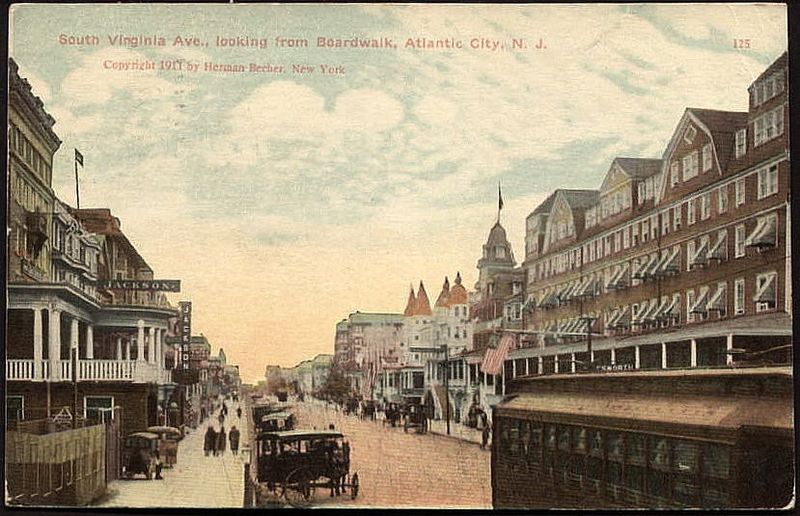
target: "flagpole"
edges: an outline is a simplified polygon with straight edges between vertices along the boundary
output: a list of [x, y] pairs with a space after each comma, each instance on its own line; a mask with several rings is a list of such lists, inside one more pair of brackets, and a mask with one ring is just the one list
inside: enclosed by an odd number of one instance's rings
[[74, 161], [75, 178], [76, 194], [76, 208], [80, 210], [79, 182], [78, 169], [78, 164], [77, 157]]

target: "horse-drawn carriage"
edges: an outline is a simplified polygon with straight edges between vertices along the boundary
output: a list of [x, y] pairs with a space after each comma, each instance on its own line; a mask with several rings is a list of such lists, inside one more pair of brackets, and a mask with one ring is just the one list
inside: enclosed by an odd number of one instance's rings
[[152, 480], [158, 472], [158, 453], [160, 440], [159, 435], [151, 432], [136, 432], [127, 436], [124, 441], [121, 455], [122, 460], [123, 478], [131, 479], [137, 474], [144, 474], [148, 480]]
[[405, 432], [408, 432], [409, 428], [415, 428], [417, 433], [424, 434], [428, 432], [428, 418], [422, 406], [418, 404], [409, 404], [403, 407], [402, 411], [403, 427]]
[[258, 485], [258, 505], [271, 494], [279, 496], [293, 506], [305, 506], [314, 502], [317, 488], [329, 489], [332, 496], [344, 493], [349, 489], [352, 500], [357, 497], [359, 489], [359, 481], [357, 473], [350, 475], [349, 445], [340, 432], [327, 430], [289, 430], [287, 431], [263, 432], [259, 433], [256, 440]]

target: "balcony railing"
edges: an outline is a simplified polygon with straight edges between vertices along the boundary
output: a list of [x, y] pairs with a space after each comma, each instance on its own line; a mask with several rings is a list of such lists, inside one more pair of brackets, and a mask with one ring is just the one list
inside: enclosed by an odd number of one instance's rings
[[[157, 383], [162, 384], [171, 382], [171, 371], [163, 369], [154, 364], [132, 360], [116, 360], [78, 360], [78, 381], [125, 381], [141, 383]], [[7, 359], [6, 364], [6, 380], [34, 380], [34, 359]], [[62, 360], [60, 363], [61, 381], [72, 381], [72, 362], [68, 360]], [[42, 376], [40, 380], [50, 379], [50, 365], [48, 360], [41, 360]]]

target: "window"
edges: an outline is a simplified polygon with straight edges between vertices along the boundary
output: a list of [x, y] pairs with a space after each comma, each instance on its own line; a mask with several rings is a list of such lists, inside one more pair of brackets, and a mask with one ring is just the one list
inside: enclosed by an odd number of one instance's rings
[[686, 311], [687, 321], [691, 322], [694, 321], [694, 314], [690, 313], [695, 303], [695, 294], [694, 290], [687, 290], [686, 294], [686, 298], [687, 302], [686, 305]]
[[681, 207], [680, 205], [673, 207], [673, 222], [674, 230], [676, 231], [680, 229], [681, 225]]
[[775, 308], [776, 302], [776, 280], [777, 276], [776, 272], [770, 272], [757, 275], [756, 278], [756, 294], [754, 298], [756, 305], [756, 312], [759, 312]]
[[735, 194], [736, 208], [744, 204], [746, 200], [745, 183], [745, 179], [738, 179], [734, 184], [735, 190]]
[[685, 181], [694, 177], [698, 175], [698, 164], [699, 154], [697, 150], [696, 150], [683, 157], [683, 180]]
[[690, 199], [687, 203], [687, 225], [693, 225], [696, 221], [696, 210], [695, 206], [696, 202], [696, 199]]
[[704, 145], [702, 149], [702, 171], [706, 172], [712, 169], [712, 152], [711, 143]]
[[740, 224], [735, 227], [735, 258], [739, 258], [745, 256], [745, 241], [746, 237], [745, 226], [744, 224]]
[[638, 203], [640, 204], [644, 202], [646, 198], [645, 184], [644, 182], [640, 182], [637, 187], [638, 191]]
[[670, 168], [670, 178], [671, 186], [675, 186], [680, 182], [679, 173], [679, 165], [677, 161], [672, 161]]
[[695, 136], [697, 131], [696, 130], [693, 126], [689, 126], [685, 132], [683, 138], [685, 142], [691, 144]]
[[661, 219], [662, 235], [665, 235], [669, 233], [670, 219], [669, 215], [669, 211], [666, 211], [661, 214]]
[[700, 216], [701, 220], [705, 220], [709, 218], [711, 213], [711, 196], [710, 192], [700, 195]]
[[778, 189], [778, 164], [774, 164], [758, 171], [758, 200], [777, 193]]
[[630, 226], [628, 226], [624, 228], [623, 233], [623, 248], [627, 250], [630, 246]]
[[734, 315], [740, 315], [745, 313], [745, 282], [744, 278], [740, 278], [735, 280], [734, 287]]
[[642, 243], [646, 243], [648, 239], [649, 235], [649, 221], [646, 219], [641, 222], [642, 232], [641, 239]]
[[24, 397], [17, 395], [6, 395], [6, 418], [7, 422], [16, 421], [20, 421], [25, 419], [24, 408]]
[[718, 194], [718, 213], [724, 213], [727, 211], [728, 197], [728, 189], [727, 185], [726, 185], [719, 188], [717, 192]]
[[747, 129], [741, 129], [736, 132], [735, 139], [735, 154], [736, 158], [740, 158], [742, 156], [746, 153], [746, 147]]
[[753, 106], [757, 106], [761, 104], [783, 92], [784, 88], [784, 74], [783, 70], [780, 70], [752, 86], [751, 93], [751, 99]]
[[107, 418], [113, 418], [114, 398], [109, 396], [84, 396], [84, 418], [97, 421], [106, 421]]
[[754, 122], [754, 146], [758, 146], [774, 138], [783, 134], [784, 130], [784, 107], [782, 105], [777, 108], [770, 111], [756, 118]]
[[686, 270], [691, 271], [692, 260], [693, 260], [695, 253], [695, 240], [691, 240], [687, 242], [687, 258], [686, 263], [687, 265]]

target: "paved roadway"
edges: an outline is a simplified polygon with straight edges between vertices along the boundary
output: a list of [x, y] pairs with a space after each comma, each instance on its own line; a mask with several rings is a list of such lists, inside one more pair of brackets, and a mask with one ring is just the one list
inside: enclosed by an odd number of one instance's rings
[[317, 505], [329, 506], [407, 508], [491, 508], [490, 452], [479, 448], [477, 444], [439, 435], [417, 435], [412, 428], [407, 434], [399, 427], [384, 426], [378, 421], [360, 421], [356, 416], [346, 416], [314, 399], [311, 403], [295, 403], [294, 410], [298, 417], [298, 428], [327, 428], [330, 422], [347, 437], [351, 445], [351, 472], [358, 472], [361, 486], [358, 498], [352, 502], [348, 495], [329, 500], [329, 493], [317, 490]]
[[[108, 493], [96, 506], [102, 507], [203, 508], [239, 508], [243, 507], [244, 491], [244, 468], [245, 458], [242, 454], [233, 455], [227, 442], [225, 455], [216, 457], [212, 456], [206, 457], [203, 451], [203, 440], [208, 420], [190, 432], [179, 444], [177, 462], [173, 468], [163, 468], [162, 473], [164, 480], [145, 480], [142, 475], [137, 475], [134, 480], [119, 480], [111, 482], [108, 487]], [[226, 433], [234, 424], [241, 432], [240, 445], [249, 441], [246, 425], [240, 423], [236, 416], [236, 406], [228, 402], [230, 406], [225, 423]], [[218, 412], [209, 421], [217, 421]]]

